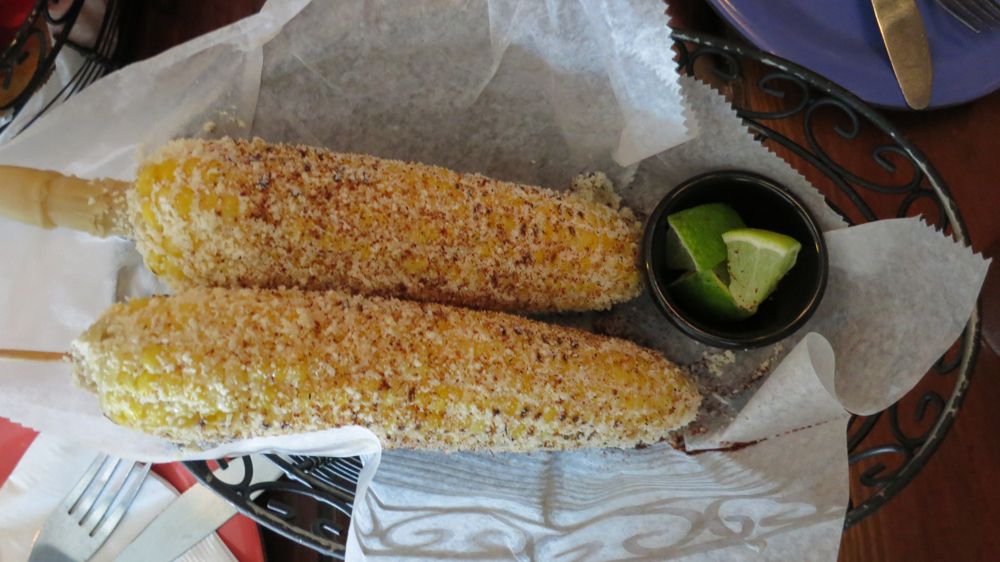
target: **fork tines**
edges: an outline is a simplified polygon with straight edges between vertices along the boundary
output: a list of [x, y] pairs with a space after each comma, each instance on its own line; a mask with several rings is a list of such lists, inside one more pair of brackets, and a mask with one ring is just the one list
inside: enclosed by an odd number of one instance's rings
[[150, 469], [150, 464], [128, 461], [102, 454], [95, 459], [84, 475], [64, 500], [60, 507], [92, 537], [99, 539], [102, 535], [107, 536], [117, 525], [138, 492]]
[[994, 0], [936, 0], [940, 5], [953, 16], [976, 33], [988, 28], [1000, 26], [1000, 5]]

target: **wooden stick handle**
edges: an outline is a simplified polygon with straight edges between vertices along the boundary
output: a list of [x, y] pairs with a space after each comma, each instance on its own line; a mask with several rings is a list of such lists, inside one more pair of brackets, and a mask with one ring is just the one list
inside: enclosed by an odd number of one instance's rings
[[87, 232], [100, 237], [115, 235], [128, 235], [129, 230], [125, 212], [125, 193], [130, 184], [121, 181], [104, 179], [91, 181], [61, 174], [57, 172], [10, 166], [0, 166], [0, 215], [28, 224], [45, 228], [64, 227]]
[[10, 349], [0, 349], [0, 359], [10, 359], [14, 360], [51, 362], [68, 360], [69, 356], [65, 353], [41, 351]]

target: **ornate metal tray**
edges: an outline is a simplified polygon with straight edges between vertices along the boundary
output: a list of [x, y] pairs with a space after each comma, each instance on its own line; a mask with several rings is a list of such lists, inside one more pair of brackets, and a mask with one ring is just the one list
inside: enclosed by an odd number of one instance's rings
[[[712, 37], [684, 31], [673, 32], [679, 70], [709, 81], [727, 95], [754, 136], [780, 154], [824, 191], [832, 207], [851, 223], [906, 216], [918, 211], [961, 242], [968, 239], [960, 214], [941, 179], [928, 160], [880, 114], [843, 89], [801, 67], [751, 48]], [[851, 500], [844, 525], [851, 526], [876, 510], [911, 481], [945, 437], [966, 392], [979, 348], [979, 312], [972, 315], [962, 336], [925, 378], [931, 381], [881, 413], [851, 419], [847, 437], [852, 473]], [[271, 456], [285, 468], [287, 480], [258, 486], [269, 491], [250, 501], [251, 486], [229, 485], [213, 479], [207, 462], [190, 462], [186, 464], [199, 480], [212, 487], [256, 521], [290, 539], [329, 556], [342, 559], [355, 481], [361, 464], [355, 459], [288, 458]], [[837, 155], [850, 154], [856, 162], [858, 153], [869, 155], [871, 166], [858, 171], [838, 161]], [[836, 149], [823, 145], [816, 131], [829, 126], [841, 142]], [[766, 107], [751, 107], [741, 101], [751, 89], [763, 94], [751, 98], [767, 100]]]

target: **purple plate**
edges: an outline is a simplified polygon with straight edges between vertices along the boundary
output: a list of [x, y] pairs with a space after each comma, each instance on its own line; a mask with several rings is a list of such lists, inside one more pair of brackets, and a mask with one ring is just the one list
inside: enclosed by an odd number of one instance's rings
[[[753, 44], [766, 51], [799, 64], [830, 79], [872, 104], [898, 108], [907, 108], [889, 62], [869, 0], [708, 0], [718, 12]], [[916, 0], [924, 19], [933, 60], [932, 108], [965, 103], [1000, 88], [1000, 30], [988, 30], [976, 34], [950, 15], [933, 0]]]

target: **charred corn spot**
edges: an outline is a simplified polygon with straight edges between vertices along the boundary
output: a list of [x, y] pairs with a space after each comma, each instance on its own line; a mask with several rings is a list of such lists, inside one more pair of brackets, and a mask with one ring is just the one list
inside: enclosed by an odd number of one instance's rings
[[[194, 285], [275, 287], [286, 286], [323, 290], [333, 289], [487, 308], [537, 312], [602, 309], [636, 296], [641, 288], [637, 257], [641, 225], [629, 214], [575, 195], [460, 173], [437, 167], [297, 146], [269, 145], [260, 140], [182, 140], [169, 143], [141, 167], [134, 192], [128, 197], [137, 246], [144, 255], [166, 253], [162, 244], [170, 240], [185, 251], [175, 270], [185, 274], [176, 278], [160, 273], [176, 289]], [[442, 282], [426, 283], [429, 268]]]

